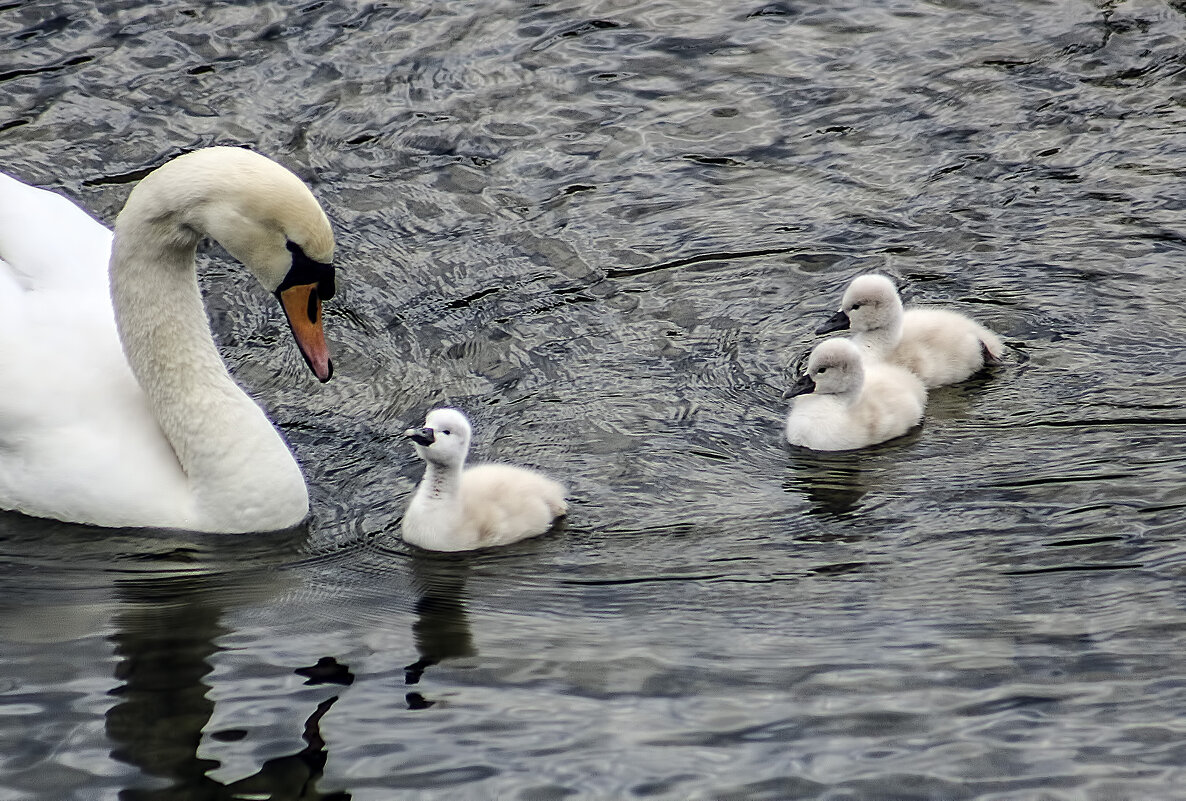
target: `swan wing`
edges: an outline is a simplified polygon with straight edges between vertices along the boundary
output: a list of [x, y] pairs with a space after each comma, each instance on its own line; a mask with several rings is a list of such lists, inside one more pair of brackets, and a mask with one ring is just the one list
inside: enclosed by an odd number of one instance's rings
[[39, 516], [104, 525], [182, 525], [175, 513], [186, 494], [185, 478], [169, 443], [165, 440], [126, 361], [118, 338], [108, 288], [107, 269], [112, 233], [67, 199], [0, 174], [0, 349], [4, 365], [4, 391], [0, 393], [0, 507]]
[[1001, 353], [1000, 341], [982, 326], [958, 312], [941, 308], [909, 309], [904, 316], [901, 340], [892, 357], [893, 362], [902, 366], [919, 376], [928, 387], [935, 387], [964, 381], [984, 366], [984, 352]]
[[107, 273], [112, 233], [69, 199], [49, 191], [29, 186], [0, 172], [0, 263], [0, 275], [8, 280], [0, 282], [0, 292], [10, 291], [13, 284], [25, 291], [107, 291]]
[[488, 463], [470, 467], [463, 472], [461, 495], [463, 506], [463, 526], [476, 529], [481, 547], [507, 544], [542, 534], [550, 529], [555, 519], [566, 512], [563, 486], [533, 470], [505, 464]]

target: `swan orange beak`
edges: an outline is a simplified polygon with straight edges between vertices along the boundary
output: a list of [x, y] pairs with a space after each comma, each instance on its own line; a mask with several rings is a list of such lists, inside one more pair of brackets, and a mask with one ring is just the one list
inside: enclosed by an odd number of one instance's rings
[[318, 283], [292, 285], [276, 293], [285, 313], [295, 340], [307, 364], [318, 380], [324, 383], [332, 377], [333, 368], [323, 331], [321, 301], [318, 289]]

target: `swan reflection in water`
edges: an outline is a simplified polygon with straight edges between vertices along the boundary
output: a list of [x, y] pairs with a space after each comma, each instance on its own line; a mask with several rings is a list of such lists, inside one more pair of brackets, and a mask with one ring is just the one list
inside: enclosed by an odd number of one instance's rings
[[[465, 558], [417, 555], [412, 562], [413, 585], [418, 593], [415, 609], [417, 617], [411, 626], [418, 659], [405, 667], [405, 684], [418, 686], [426, 669], [446, 659], [471, 657], [477, 654], [464, 601], [465, 584], [470, 570], [470, 562]], [[416, 691], [411, 691], [405, 696], [410, 709], [425, 709], [435, 704]]]
[[[322, 792], [316, 786], [329, 756], [320, 728], [323, 718], [339, 698], [336, 692], [311, 708], [303, 722], [303, 747], [292, 753], [264, 761], [255, 774], [224, 784], [209, 776], [221, 763], [198, 755], [204, 734], [216, 707], [205, 678], [212, 670], [212, 658], [220, 649], [216, 641], [228, 631], [220, 622], [227, 609], [220, 599], [230, 591], [241, 594], [242, 577], [188, 576], [131, 580], [116, 585], [119, 607], [113, 620], [116, 631], [111, 638], [118, 658], [116, 676], [124, 683], [110, 692], [119, 700], [106, 712], [106, 731], [113, 744], [112, 758], [136, 766], [144, 776], [166, 780], [166, 786], [129, 787], [119, 794], [124, 801], [171, 801], [175, 799], [241, 799], [247, 797], [333, 801], [346, 801], [352, 796], [344, 791]], [[331, 657], [293, 671], [308, 677], [307, 684], [348, 685], [354, 677]], [[211, 739], [227, 745], [244, 740], [248, 733], [240, 728], [206, 733]]]
[[842, 520], [850, 518], [857, 514], [862, 507], [862, 500], [869, 490], [861, 455], [854, 453], [833, 453], [825, 454], [796, 451], [795, 456], [789, 463], [791, 473], [783, 483], [783, 487], [787, 492], [801, 493], [809, 503], [808, 513]]

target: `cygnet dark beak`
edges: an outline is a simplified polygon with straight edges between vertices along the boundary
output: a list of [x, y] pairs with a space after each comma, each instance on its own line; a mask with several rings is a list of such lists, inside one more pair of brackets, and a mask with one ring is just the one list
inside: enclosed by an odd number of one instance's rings
[[850, 326], [850, 320], [847, 313], [841, 310], [819, 326], [814, 333], [817, 334], [825, 334], [840, 330], [847, 330]]
[[435, 441], [435, 434], [433, 428], [420, 428], [418, 429], [408, 429], [404, 432], [404, 436], [410, 439], [417, 444], [427, 447], [432, 445]]
[[797, 380], [795, 384], [784, 392], [783, 396], [785, 400], [791, 398], [804, 394], [809, 394], [815, 391], [816, 385], [810, 375], [806, 374]]

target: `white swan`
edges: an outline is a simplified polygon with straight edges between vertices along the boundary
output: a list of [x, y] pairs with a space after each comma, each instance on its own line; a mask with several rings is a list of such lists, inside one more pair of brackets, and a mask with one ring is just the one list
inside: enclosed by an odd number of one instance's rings
[[853, 342], [875, 358], [905, 367], [919, 377], [928, 388], [964, 381], [988, 364], [999, 363], [1004, 351], [1002, 342], [994, 333], [967, 317], [951, 310], [936, 308], [913, 308], [904, 310], [895, 285], [887, 276], [867, 273], [854, 279], [844, 293], [840, 310], [815, 330], [817, 334], [851, 329]]
[[275, 531], [300, 523], [309, 511], [303, 475], [285, 444], [262, 411], [230, 378], [212, 339], [194, 271], [195, 247], [204, 235], [216, 239], [280, 299], [305, 360], [320, 380], [329, 380], [332, 369], [322, 330], [320, 301], [334, 292], [332, 228], [312, 194], [295, 175], [262, 155], [238, 148], [216, 147], [182, 155], [149, 174], [133, 190], [111, 233], [67, 199], [0, 174], [0, 351], [3, 355], [3, 390], [0, 394], [0, 508], [65, 521], [113, 527], [159, 527], [215, 532]]
[[794, 399], [786, 423], [785, 434], [791, 444], [822, 451], [852, 450], [869, 446], [903, 435], [921, 420], [926, 401], [926, 390], [921, 381], [909, 371], [893, 365], [866, 362], [857, 347], [849, 340], [837, 338], [824, 341], [814, 349], [809, 359], [806, 373], [785, 395]]
[[405, 430], [405, 436], [414, 442], [416, 452], [426, 463], [426, 471], [402, 520], [402, 536], [409, 543], [428, 550], [459, 551], [508, 544], [546, 532], [567, 510], [563, 486], [535, 471], [503, 464], [485, 464], [463, 469], [469, 447], [472, 429], [466, 416], [458, 409], [444, 408], [430, 411], [422, 428]]

